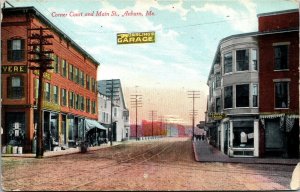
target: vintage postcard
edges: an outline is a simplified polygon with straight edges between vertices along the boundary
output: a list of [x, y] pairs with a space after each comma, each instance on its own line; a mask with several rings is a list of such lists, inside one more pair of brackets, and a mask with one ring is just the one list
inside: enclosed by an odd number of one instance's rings
[[1, 188], [5, 191], [196, 191], [300, 190], [299, 83], [299, 2], [294, 0], [1, 0]]

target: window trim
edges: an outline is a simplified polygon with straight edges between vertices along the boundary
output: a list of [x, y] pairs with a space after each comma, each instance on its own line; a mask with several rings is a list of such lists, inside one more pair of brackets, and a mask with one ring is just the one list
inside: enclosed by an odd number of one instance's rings
[[[245, 72], [250, 71], [250, 64], [249, 59], [250, 61], [250, 56], [249, 51], [250, 53], [249, 49], [245, 48], [246, 49], [236, 49], [235, 52], [235, 71], [238, 72]], [[247, 61], [248, 63], [248, 69], [246, 70], [238, 70], [238, 65], [237, 54], [238, 56], [237, 52], [239, 51], [246, 51], [244, 52], [248, 53], [248, 59], [243, 60], [243, 61]]]
[[[282, 109], [290, 109], [290, 81], [286, 80], [287, 79], [282, 79], [281, 81], [278, 79], [274, 80], [273, 79], [274, 85], [273, 85], [274, 87], [274, 108], [275, 110]], [[276, 83], [287, 83], [287, 107], [283, 108], [285, 107], [276, 107]]]

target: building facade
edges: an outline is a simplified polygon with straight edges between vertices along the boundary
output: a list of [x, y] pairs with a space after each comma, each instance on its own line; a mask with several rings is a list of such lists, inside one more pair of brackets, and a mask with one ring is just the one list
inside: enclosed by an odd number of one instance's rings
[[[127, 109], [122, 89], [121, 82], [118, 78], [113, 80], [101, 80], [97, 82], [98, 86], [98, 99], [99, 103], [98, 110], [98, 121], [103, 125], [108, 128], [110, 128], [112, 122], [112, 135], [113, 141], [122, 141], [130, 139], [129, 110]], [[112, 92], [113, 94], [113, 103], [111, 103], [111, 83], [113, 83], [115, 87], [114, 87]]]
[[260, 84], [260, 93], [259, 102], [263, 105], [260, 105], [261, 135], [261, 156], [273, 154], [286, 157], [298, 157], [299, 153], [299, 92], [298, 88], [299, 76], [298, 70], [299, 66], [299, 10], [289, 10], [280, 12], [269, 13], [258, 15], [260, 36], [259, 37], [259, 50], [260, 56], [259, 60], [260, 66], [259, 74]]
[[286, 11], [259, 15], [259, 32], [234, 35], [221, 40], [217, 49], [207, 83], [210, 89], [206, 117], [206, 125], [211, 143], [217, 147], [227, 155], [235, 157], [239, 156], [262, 157], [269, 154], [274, 155], [278, 152], [288, 157], [296, 157], [299, 153], [299, 124], [298, 120], [299, 108], [299, 92], [298, 87], [299, 75], [298, 71], [299, 63], [299, 42], [298, 38], [299, 22], [299, 17], [298, 10], [290, 10]]
[[30, 54], [30, 51], [39, 49], [39, 47], [30, 46], [35, 42], [29, 38], [38, 32], [31, 29], [44, 28], [49, 28], [43, 33], [52, 35], [55, 37], [49, 40], [53, 45], [44, 46], [48, 49], [52, 49], [54, 53], [47, 55], [53, 59], [52, 64], [54, 70], [48, 70], [44, 75], [43, 119], [44, 150], [54, 150], [55, 147], [69, 147], [76, 146], [79, 141], [83, 141], [87, 130], [87, 125], [94, 126], [94, 123], [97, 118], [97, 105], [96, 74], [97, 68], [100, 64], [63, 32], [53, 24], [36, 9], [33, 7], [20, 7], [16, 8], [6, 8], [2, 9], [3, 17], [1, 31], [2, 77], [1, 92], [2, 94], [1, 125], [3, 129], [2, 140], [2, 145], [9, 145], [23, 147], [23, 151], [28, 152], [35, 151], [34, 147], [37, 122], [38, 80], [38, 71], [29, 69], [30, 66], [38, 66], [29, 61], [37, 56]]

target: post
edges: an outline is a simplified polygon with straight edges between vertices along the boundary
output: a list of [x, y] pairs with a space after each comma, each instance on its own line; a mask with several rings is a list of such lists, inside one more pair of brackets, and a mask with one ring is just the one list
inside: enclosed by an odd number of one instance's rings
[[110, 137], [110, 144], [112, 147], [113, 133], [113, 117], [112, 119], [113, 113], [113, 108], [112, 110], [113, 106], [113, 101], [114, 87], [114, 83], [112, 78], [111, 83], [112, 83], [111, 86], [111, 96], [110, 94], [111, 98], [111, 122]]
[[43, 113], [42, 106], [44, 94], [43, 75], [44, 73], [41, 69], [39, 75], [39, 80], [38, 97], [38, 104], [37, 108], [38, 114], [37, 133], [37, 143], [36, 156], [37, 158], [41, 158], [43, 157], [44, 149], [43, 131]]

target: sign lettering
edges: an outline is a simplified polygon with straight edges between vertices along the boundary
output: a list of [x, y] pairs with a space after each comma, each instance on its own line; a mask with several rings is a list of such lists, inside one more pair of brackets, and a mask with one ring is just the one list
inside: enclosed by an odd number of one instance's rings
[[27, 73], [27, 66], [25, 65], [5, 65], [1, 66], [1, 73], [4, 74], [19, 73]]
[[117, 44], [130, 44], [147, 43], [154, 43], [155, 41], [155, 32], [139, 32], [137, 33], [118, 33], [117, 36]]

